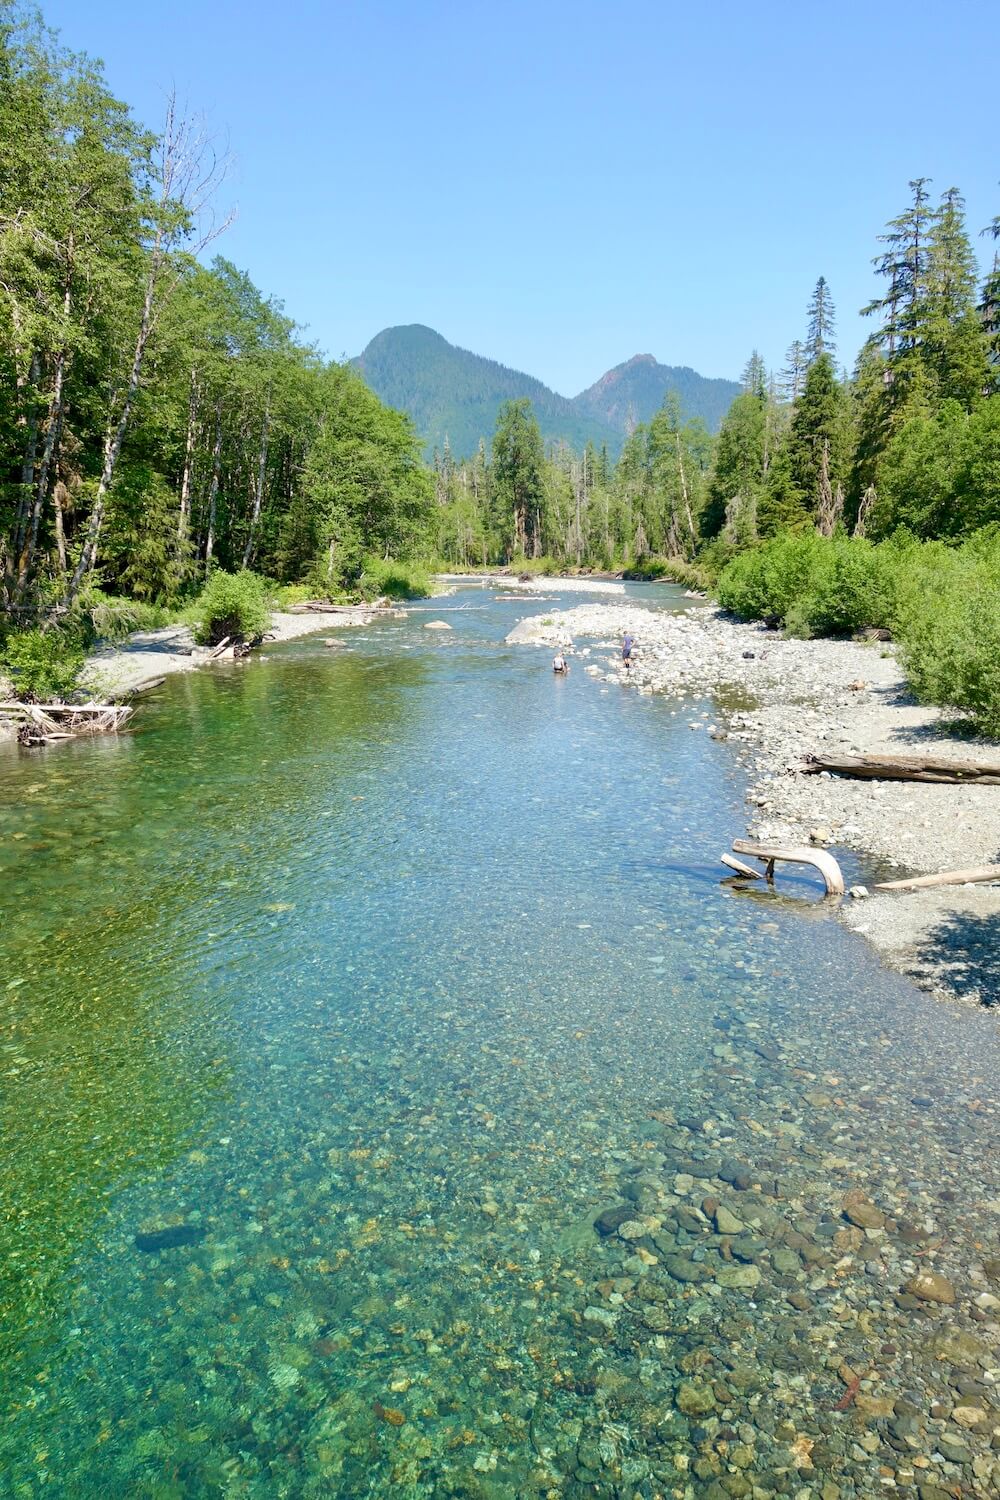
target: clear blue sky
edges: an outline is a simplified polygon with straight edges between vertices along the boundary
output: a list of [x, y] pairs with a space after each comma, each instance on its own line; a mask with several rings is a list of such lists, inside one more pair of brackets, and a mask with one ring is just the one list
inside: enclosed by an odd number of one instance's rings
[[68, 45], [104, 59], [110, 86], [153, 126], [171, 84], [227, 135], [238, 163], [226, 196], [238, 206], [238, 220], [218, 246], [294, 316], [328, 354], [355, 354], [384, 325], [422, 321], [457, 343], [534, 374], [571, 395], [635, 352], [735, 378], [754, 345], [774, 368], [803, 330], [806, 304], [818, 274], [827, 276], [839, 314], [841, 358], [851, 362], [866, 327], [856, 313], [876, 287], [870, 265], [884, 221], [905, 207], [908, 178], [929, 175], [937, 192], [956, 184], [967, 197], [970, 227], [977, 231], [1000, 210], [995, 0], [810, 3], [642, 0], [620, 7], [588, 0], [509, 0], [503, 5], [435, 0], [174, 0], [160, 6], [127, 0], [42, 0], [43, 12]]

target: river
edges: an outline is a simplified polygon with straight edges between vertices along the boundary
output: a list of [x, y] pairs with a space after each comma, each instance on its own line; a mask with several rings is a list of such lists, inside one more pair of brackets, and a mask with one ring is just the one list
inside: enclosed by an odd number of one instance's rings
[[[998, 1255], [995, 1021], [933, 1001], [890, 972], [834, 920], [813, 881], [782, 881], [793, 900], [733, 892], [716, 860], [744, 825], [744, 784], [730, 747], [688, 727], [697, 711], [574, 671], [555, 680], [546, 653], [502, 644], [526, 606], [466, 587], [395, 620], [268, 649], [263, 660], [174, 677], [138, 712], [134, 734], [0, 755], [3, 1208], [2, 1493], [17, 1497], [530, 1496], [872, 1495], [924, 1481], [988, 1496], [1000, 1478], [990, 1446], [999, 1360], [986, 1259]], [[922, 1265], [959, 1288], [954, 1306], [899, 1292]], [[626, 1201], [636, 1221], [599, 1235], [594, 1215]], [[676, 589], [629, 586], [650, 607], [685, 607]], [[878, 1205], [866, 1226], [841, 1210], [851, 1188]], [[844, 1412], [845, 1366], [866, 1378]], [[960, 1402], [982, 1411], [982, 1428], [952, 1418]], [[944, 1336], [967, 1340], [960, 1359], [934, 1350]], [[719, 1173], [736, 1160], [746, 1181]]]

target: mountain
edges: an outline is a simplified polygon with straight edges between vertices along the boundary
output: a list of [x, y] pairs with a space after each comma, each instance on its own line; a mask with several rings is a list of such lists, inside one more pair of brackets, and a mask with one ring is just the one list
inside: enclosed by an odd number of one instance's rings
[[388, 328], [377, 335], [353, 363], [383, 402], [409, 413], [429, 449], [442, 446], [446, 434], [454, 456], [472, 456], [482, 436], [488, 443], [494, 431], [498, 409], [503, 401], [526, 396], [531, 399], [544, 439], [563, 439], [579, 450], [588, 439], [617, 448], [621, 441], [609, 424], [590, 412], [578, 410], [574, 403], [553, 392], [537, 379], [455, 346], [432, 329], [418, 324]]
[[442, 447], [446, 435], [455, 456], [471, 456], [483, 436], [489, 444], [503, 400], [530, 397], [545, 441], [564, 440], [578, 450], [589, 440], [617, 455], [630, 427], [653, 416], [668, 388], [678, 391], [685, 416], [699, 416], [715, 431], [729, 402], [741, 389], [735, 382], [705, 379], [692, 370], [659, 365], [650, 355], [640, 355], [609, 372], [593, 386], [571, 400], [556, 393], [535, 378], [455, 346], [429, 327], [417, 324], [387, 328], [374, 337], [362, 354], [351, 362], [383, 402], [409, 413], [428, 450]]
[[624, 433], [635, 423], [648, 422], [661, 405], [669, 390], [677, 393], [685, 417], [701, 417], [710, 431], [717, 431], [728, 408], [741, 389], [737, 382], [719, 378], [705, 378], [689, 367], [675, 367], [659, 364], [651, 354], [639, 354], [609, 371], [592, 386], [576, 397], [573, 405]]

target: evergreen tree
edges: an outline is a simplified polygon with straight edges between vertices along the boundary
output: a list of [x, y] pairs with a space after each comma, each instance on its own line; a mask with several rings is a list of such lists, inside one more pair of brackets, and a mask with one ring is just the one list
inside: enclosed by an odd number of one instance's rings
[[976, 302], [978, 268], [965, 226], [964, 203], [957, 189], [951, 187], [944, 195], [929, 230], [926, 309], [921, 332], [921, 353], [929, 374], [933, 375], [938, 400], [958, 400], [967, 410], [980, 399], [988, 382], [987, 346]]
[[509, 539], [508, 556], [541, 556], [541, 514], [543, 498], [543, 444], [537, 421], [533, 413], [530, 398], [506, 401], [500, 409], [492, 446], [491, 476], [494, 502], [501, 530]]
[[[986, 340], [989, 369], [988, 391], [993, 394], [1000, 394], [1000, 252], [995, 251], [991, 268], [983, 283], [981, 300], [978, 308]], [[1000, 242], [1000, 214], [981, 233], [990, 236], [995, 242]]]
[[802, 342], [797, 340], [789, 348], [786, 354], [786, 364], [779, 376], [779, 388], [782, 398], [793, 404], [802, 392], [807, 366], [806, 347]]
[[807, 366], [811, 366], [825, 354], [832, 358], [836, 354], [835, 331], [835, 310], [826, 279], [821, 276], [817, 281], [808, 310], [808, 327], [804, 349]]
[[844, 417], [842, 397], [830, 354], [822, 352], [810, 366], [802, 395], [796, 406], [787, 443], [788, 466], [791, 483], [806, 510], [814, 516], [819, 512], [825, 490], [843, 482]]

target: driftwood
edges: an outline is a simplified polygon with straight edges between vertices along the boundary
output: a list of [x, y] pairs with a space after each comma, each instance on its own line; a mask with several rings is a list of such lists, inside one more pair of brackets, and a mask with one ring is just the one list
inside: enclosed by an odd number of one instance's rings
[[17, 737], [22, 745], [36, 745], [86, 734], [116, 732], [124, 726], [133, 711], [130, 706], [114, 704], [33, 704], [18, 702], [0, 703], [0, 712], [20, 720]]
[[762, 878], [762, 872], [747, 865], [730, 855], [723, 853], [720, 857], [722, 863], [744, 878], [757, 879]]
[[310, 613], [327, 614], [346, 614], [350, 615], [362, 613], [369, 614], [385, 608], [384, 605], [363, 604], [353, 605], [334, 604], [321, 601], [305, 601], [290, 606], [289, 613], [300, 614]]
[[737, 854], [749, 855], [765, 862], [765, 874], [768, 879], [772, 878], [775, 861], [802, 863], [812, 866], [822, 874], [828, 894], [843, 895], [845, 890], [842, 873], [836, 859], [826, 851], [806, 846], [776, 846], [759, 844], [748, 840], [737, 839], [733, 841], [733, 851]]
[[825, 771], [850, 778], [995, 785], [1000, 785], [1000, 762], [988, 763], [919, 755], [865, 755], [850, 756], [809, 755], [801, 768], [807, 774]]
[[934, 874], [874, 884], [874, 889], [881, 891], [900, 891], [924, 889], [953, 884], [961, 884], [1000, 881], [1000, 864], [960, 870], [943, 871]]

